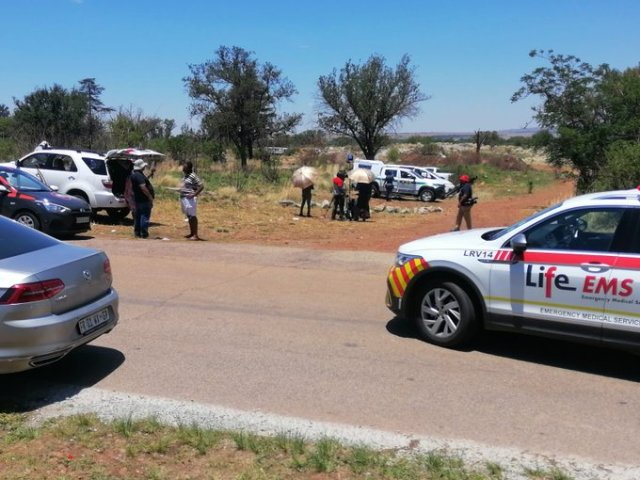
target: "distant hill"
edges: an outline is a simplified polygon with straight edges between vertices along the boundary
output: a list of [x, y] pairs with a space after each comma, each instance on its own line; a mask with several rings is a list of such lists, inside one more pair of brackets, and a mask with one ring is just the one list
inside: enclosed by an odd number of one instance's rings
[[[398, 138], [408, 138], [414, 136], [427, 136], [436, 139], [463, 139], [473, 137], [474, 132], [452, 131], [448, 132], [412, 132], [398, 133], [391, 136]], [[523, 129], [509, 129], [496, 131], [501, 138], [521, 137], [530, 137], [542, 130], [538, 128], [525, 128]]]

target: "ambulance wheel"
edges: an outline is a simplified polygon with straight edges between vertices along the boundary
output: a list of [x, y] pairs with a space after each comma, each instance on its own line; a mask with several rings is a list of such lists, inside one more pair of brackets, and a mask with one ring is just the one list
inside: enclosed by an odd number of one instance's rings
[[473, 304], [468, 294], [458, 284], [448, 281], [434, 281], [424, 285], [417, 296], [417, 307], [415, 311], [415, 318], [417, 327], [422, 337], [428, 342], [445, 347], [459, 347], [471, 340], [477, 330], [478, 324]]

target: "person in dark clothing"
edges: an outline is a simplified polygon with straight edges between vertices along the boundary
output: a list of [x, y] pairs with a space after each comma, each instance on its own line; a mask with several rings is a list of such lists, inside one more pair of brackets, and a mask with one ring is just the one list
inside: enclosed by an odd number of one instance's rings
[[346, 174], [340, 170], [336, 175], [333, 180], [333, 205], [332, 220], [334, 220], [339, 213], [339, 219], [344, 221], [345, 217], [345, 196], [344, 179], [346, 178]]
[[386, 193], [386, 201], [389, 201], [394, 188], [394, 181], [395, 179], [393, 173], [389, 171], [388, 170], [385, 176], [384, 185], [384, 186]]
[[135, 208], [132, 213], [134, 218], [134, 235], [138, 238], [148, 238], [149, 234], [148, 230], [150, 221], [151, 211], [153, 206], [154, 196], [154, 189], [149, 180], [143, 172], [148, 164], [142, 159], [136, 159], [133, 165], [133, 170], [130, 176]]
[[310, 211], [312, 195], [312, 191], [314, 187], [312, 183], [310, 185], [302, 189], [302, 200], [300, 208], [299, 216], [303, 216], [303, 209], [306, 203], [307, 207], [307, 217], [311, 217]]
[[358, 197], [356, 202], [359, 213], [360, 218], [364, 221], [370, 217], [370, 213], [369, 202], [371, 197], [372, 187], [371, 183], [360, 182], [356, 185], [356, 189], [358, 193]]
[[459, 177], [460, 185], [458, 196], [458, 209], [455, 226], [452, 231], [460, 231], [463, 218], [468, 229], [472, 229], [471, 209], [476, 200], [473, 197], [472, 183], [468, 175], [463, 175]]

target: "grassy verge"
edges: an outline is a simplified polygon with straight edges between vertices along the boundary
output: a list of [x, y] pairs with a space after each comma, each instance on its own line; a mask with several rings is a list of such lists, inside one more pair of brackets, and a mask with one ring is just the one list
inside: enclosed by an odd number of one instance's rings
[[[207, 430], [194, 425], [166, 426], [152, 418], [143, 420], [121, 419], [108, 423], [103, 422], [93, 415], [79, 415], [52, 419], [37, 427], [31, 426], [29, 416], [21, 414], [0, 414], [0, 470], [4, 479], [89, 479], [100, 480], [126, 478], [131, 479], [229, 479], [248, 480], [303, 479], [326, 480], [334, 479], [471, 480], [506, 479], [503, 467], [493, 462], [469, 469], [459, 458], [442, 453], [412, 454], [396, 451], [376, 451], [363, 446], [345, 446], [328, 437], [313, 443], [298, 437], [283, 434], [275, 437], [261, 437], [250, 433]], [[519, 477], [535, 480], [567, 480], [571, 477], [559, 470], [529, 470], [522, 468]]]

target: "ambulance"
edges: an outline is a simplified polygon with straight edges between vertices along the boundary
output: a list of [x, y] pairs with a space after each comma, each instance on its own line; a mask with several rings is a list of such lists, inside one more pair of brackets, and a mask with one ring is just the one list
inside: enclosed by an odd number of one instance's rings
[[508, 227], [476, 229], [442, 234], [416, 240], [400, 246], [394, 264], [388, 272], [386, 306], [398, 316], [414, 323], [424, 340], [443, 347], [459, 347], [469, 343], [481, 329], [511, 331], [636, 350], [640, 347], [640, 190], [629, 190], [593, 193], [572, 198], [538, 212]]

